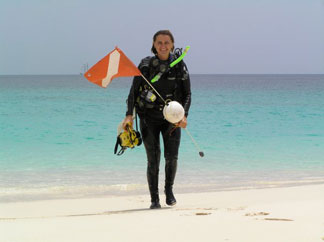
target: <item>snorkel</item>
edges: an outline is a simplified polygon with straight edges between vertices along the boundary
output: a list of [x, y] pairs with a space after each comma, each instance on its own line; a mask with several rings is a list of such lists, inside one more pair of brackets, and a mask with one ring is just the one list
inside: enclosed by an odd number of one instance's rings
[[177, 64], [185, 57], [187, 53], [190, 48], [190, 46], [186, 46], [185, 49], [181, 55], [175, 60], [171, 63], [170, 64], [168, 68], [162, 72], [161, 70], [155, 77], [154, 75], [154, 77], [151, 81], [151, 83], [153, 83], [159, 80], [161, 76], [171, 68], [175, 66]]

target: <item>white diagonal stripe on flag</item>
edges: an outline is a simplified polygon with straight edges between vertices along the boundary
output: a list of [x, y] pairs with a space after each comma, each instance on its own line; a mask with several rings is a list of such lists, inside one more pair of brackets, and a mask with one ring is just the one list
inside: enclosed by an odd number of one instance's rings
[[110, 83], [112, 79], [113, 76], [118, 73], [119, 64], [120, 58], [120, 53], [116, 50], [115, 50], [110, 54], [108, 64], [107, 75], [102, 81], [102, 85], [103, 87], [107, 87]]

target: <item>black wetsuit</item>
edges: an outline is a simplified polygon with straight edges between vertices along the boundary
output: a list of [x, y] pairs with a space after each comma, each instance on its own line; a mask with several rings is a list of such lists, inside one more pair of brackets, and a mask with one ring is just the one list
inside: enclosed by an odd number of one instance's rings
[[[160, 143], [160, 133], [162, 134], [164, 146], [165, 168], [165, 188], [172, 188], [176, 173], [177, 167], [178, 153], [181, 135], [181, 128], [174, 129], [174, 125], [165, 120], [162, 113], [164, 104], [160, 97], [156, 94], [156, 101], [147, 103], [143, 97], [143, 91], [151, 89], [144, 79], [140, 76], [135, 76], [127, 101], [127, 110], [126, 115], [132, 115], [134, 106], [140, 118], [140, 128], [147, 156], [148, 163], [147, 170], [147, 177], [152, 201], [159, 200], [158, 191], [158, 183], [160, 159], [161, 154]], [[167, 72], [164, 73], [158, 81], [152, 84], [165, 100], [175, 100], [183, 105], [185, 112], [185, 116], [188, 116], [191, 99], [190, 78], [185, 63], [181, 61]], [[139, 68], [143, 75], [150, 81], [159, 71], [161, 65], [169, 65], [173, 60], [175, 56], [171, 55], [168, 61], [161, 61], [156, 57], [146, 57], [140, 63]]]

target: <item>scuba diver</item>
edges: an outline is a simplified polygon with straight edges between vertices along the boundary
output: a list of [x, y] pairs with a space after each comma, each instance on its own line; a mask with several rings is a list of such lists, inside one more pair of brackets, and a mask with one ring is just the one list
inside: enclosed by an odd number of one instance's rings
[[[151, 50], [155, 55], [142, 59], [138, 67], [141, 72], [148, 80], [152, 80], [149, 86], [141, 76], [135, 76], [127, 100], [127, 109], [126, 116], [121, 124], [126, 131], [128, 125], [133, 125], [133, 113], [134, 107], [140, 119], [140, 129], [147, 156], [147, 178], [151, 199], [150, 209], [161, 208], [159, 196], [159, 171], [161, 151], [160, 144], [160, 134], [162, 134], [164, 147], [165, 169], [165, 186], [166, 204], [172, 206], [176, 204], [176, 199], [173, 193], [173, 187], [177, 169], [178, 153], [181, 136], [181, 128], [186, 128], [188, 112], [190, 107], [191, 99], [190, 77], [186, 65], [182, 60], [171, 68], [169, 68], [171, 62], [177, 59], [181, 54], [181, 50], [177, 49], [174, 52], [174, 38], [172, 34], [169, 30], [161, 30], [153, 35], [153, 42]], [[175, 124], [168, 122], [163, 115], [163, 109], [165, 105], [164, 100], [171, 101], [177, 101], [183, 106], [184, 112], [184, 116], [180, 121]], [[158, 80], [154, 80], [157, 74], [161, 75]]]

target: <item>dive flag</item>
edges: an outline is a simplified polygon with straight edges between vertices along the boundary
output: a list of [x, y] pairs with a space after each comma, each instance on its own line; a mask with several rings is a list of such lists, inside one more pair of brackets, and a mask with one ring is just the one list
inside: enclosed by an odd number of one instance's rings
[[135, 76], [139, 76], [142, 74], [139, 70], [118, 47], [114, 47], [116, 48], [112, 51], [93, 66], [84, 74], [85, 78], [91, 82], [96, 84], [102, 87], [107, 87], [113, 79], [119, 77]]

